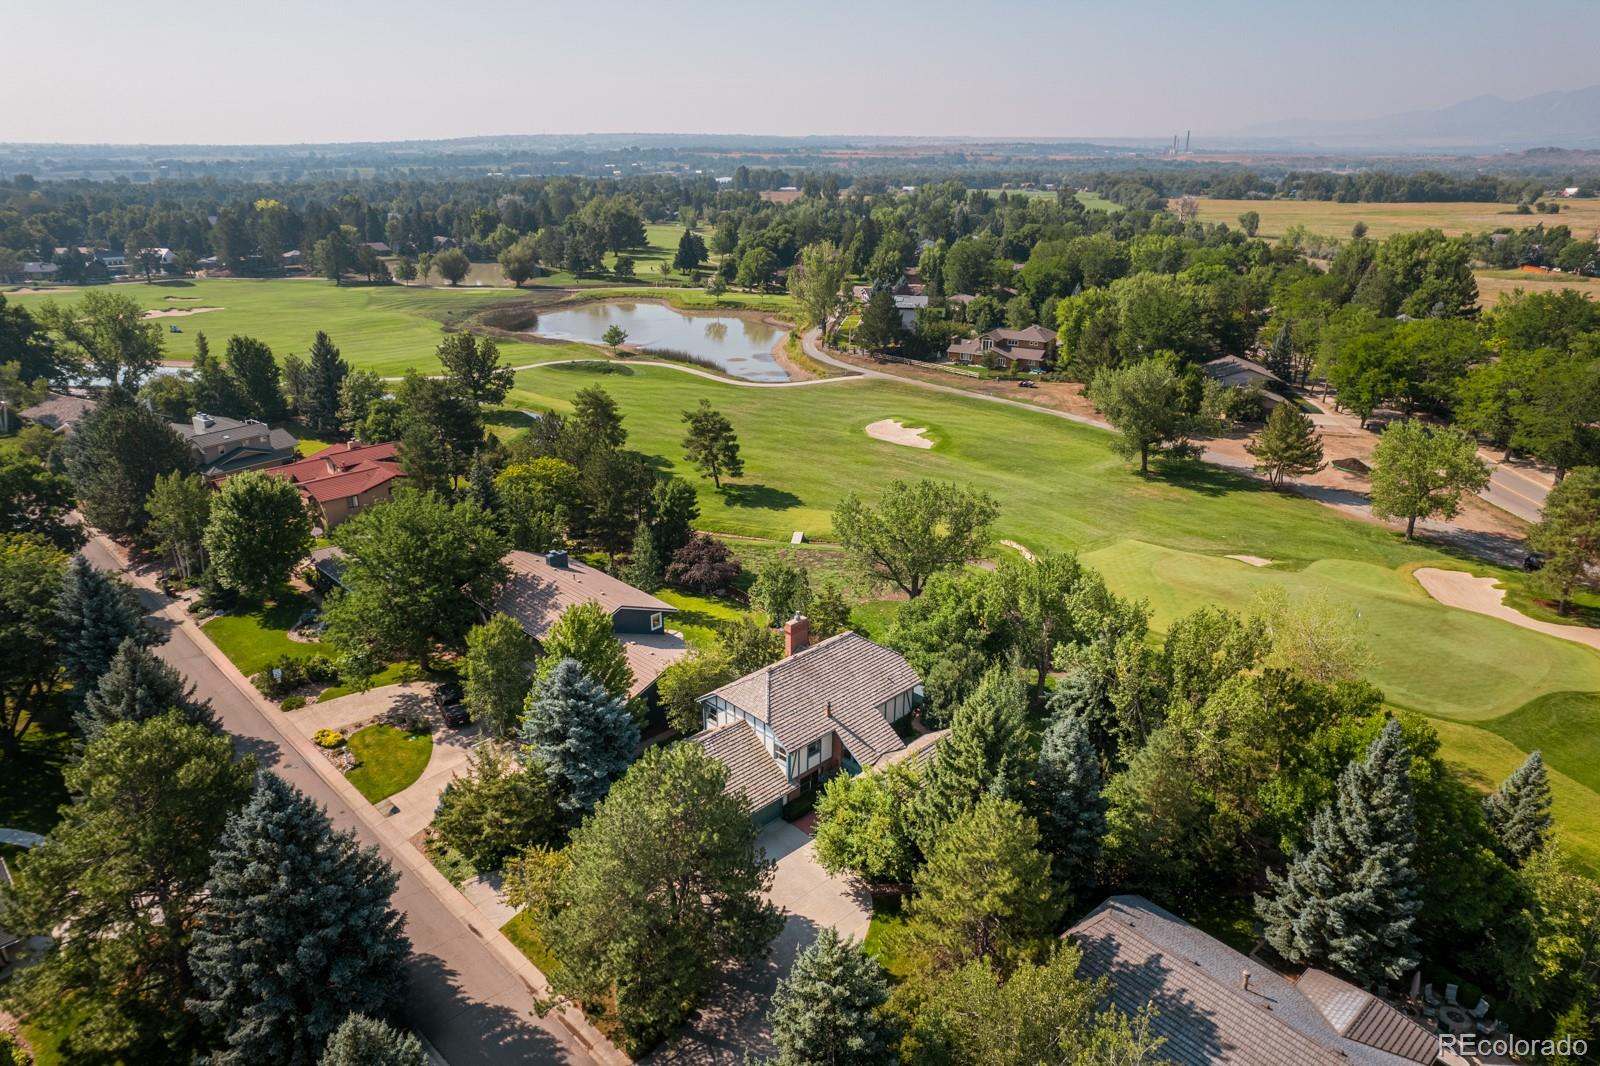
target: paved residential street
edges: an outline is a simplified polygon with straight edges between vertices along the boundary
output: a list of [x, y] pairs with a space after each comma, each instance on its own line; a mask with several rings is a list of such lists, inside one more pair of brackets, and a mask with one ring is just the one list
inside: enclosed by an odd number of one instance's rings
[[[188, 629], [172, 622], [177, 609], [159, 594], [140, 587], [141, 599], [171, 638], [159, 650], [162, 657], [189, 677], [202, 697], [210, 698], [224, 727], [235, 737], [241, 750], [255, 754], [260, 767], [276, 773], [324, 806], [337, 829], [354, 830], [362, 844], [378, 847], [400, 876], [393, 904], [407, 916], [406, 931], [412, 942], [408, 1019], [452, 1066], [476, 1064], [621, 1062], [610, 1046], [596, 1054], [553, 1014], [541, 1020], [530, 1011], [534, 991], [522, 974], [484, 942], [496, 931], [475, 926], [476, 910], [445, 883], [445, 889], [458, 899], [449, 901], [417, 866], [427, 864], [424, 856], [375, 827], [378, 809], [350, 802], [309, 763], [315, 753], [298, 751], [290, 726], [276, 723], [215, 664]], [[92, 564], [104, 570], [122, 570], [121, 564], [102, 543], [92, 540], [83, 553]]]

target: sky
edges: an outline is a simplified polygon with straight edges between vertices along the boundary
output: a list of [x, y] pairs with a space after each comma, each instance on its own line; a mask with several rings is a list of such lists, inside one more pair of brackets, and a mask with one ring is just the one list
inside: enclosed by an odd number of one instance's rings
[[1357, 118], [1442, 106], [1485, 93], [1515, 98], [1595, 83], [1594, 45], [1600, 38], [1600, 0], [1548, 0], [1526, 19], [1499, 0], [1185, 0], [1065, 0], [995, 4], [977, 0], [802, 0], [778, 4], [759, 0], [424, 1], [420, 0], [0, 0], [8, 100], [0, 106], [0, 142], [255, 144], [448, 138], [492, 134], [634, 132], [1107, 138], [1226, 133], [1288, 118]]

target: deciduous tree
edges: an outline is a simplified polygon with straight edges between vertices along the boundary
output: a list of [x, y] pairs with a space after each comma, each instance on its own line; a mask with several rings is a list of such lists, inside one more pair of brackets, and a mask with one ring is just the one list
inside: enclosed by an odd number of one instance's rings
[[66, 478], [50, 471], [39, 461], [17, 454], [0, 455], [0, 534], [30, 534], [42, 537], [64, 549], [74, 548], [81, 541], [81, 530], [63, 520], [74, 504], [71, 482]]
[[610, 614], [595, 600], [569, 606], [563, 611], [541, 642], [543, 656], [541, 673], [547, 673], [564, 659], [576, 660], [588, 676], [599, 682], [610, 695], [621, 700], [626, 700], [635, 680], [620, 641], [615, 634]]
[[890, 481], [875, 509], [865, 504], [852, 492], [834, 510], [833, 527], [835, 535], [871, 575], [892, 582], [912, 599], [918, 596], [930, 575], [942, 569], [957, 567], [982, 556], [989, 543], [999, 507], [987, 492], [923, 478], [918, 482]]
[[236, 394], [242, 405], [244, 414], [251, 418], [266, 421], [281, 417], [283, 410], [282, 380], [278, 364], [270, 348], [264, 343], [253, 338], [237, 335], [229, 338], [223, 362]]
[[146, 318], [142, 307], [129, 296], [91, 287], [71, 304], [43, 303], [36, 312], [37, 321], [50, 332], [58, 360], [93, 378], [100, 378], [131, 393], [158, 366], [162, 358], [162, 327], [159, 322]]
[[485, 623], [471, 627], [466, 636], [466, 653], [463, 663], [465, 701], [475, 722], [487, 736], [505, 738], [515, 732], [532, 685], [531, 670], [536, 654], [532, 642], [516, 621], [507, 615], [496, 611]]
[[470, 261], [464, 252], [457, 248], [448, 248], [433, 256], [432, 267], [453, 287], [466, 277], [472, 267]]
[[148, 529], [158, 548], [169, 557], [180, 575], [187, 579], [197, 575], [206, 568], [204, 536], [209, 521], [213, 490], [199, 473], [175, 473], [158, 475], [145, 505], [150, 518]]
[[779, 554], [773, 553], [765, 558], [758, 567], [755, 580], [750, 589], [750, 604], [765, 612], [774, 625], [780, 624], [794, 615], [807, 609], [811, 598], [811, 591], [807, 572]]
[[907, 885], [923, 856], [915, 837], [912, 813], [916, 797], [923, 783], [919, 772], [899, 762], [858, 775], [838, 774], [828, 782], [816, 805], [815, 844], [817, 859], [831, 874], [849, 873], [870, 884]]
[[483, 872], [500, 868], [507, 858], [537, 844], [547, 844], [556, 836], [559, 816], [555, 791], [543, 765], [518, 765], [495, 744], [483, 744], [470, 755], [465, 773], [456, 775], [442, 793], [431, 830]]
[[1431, 429], [1419, 421], [1410, 419], [1389, 425], [1375, 447], [1371, 484], [1371, 505], [1375, 517], [1406, 519], [1406, 539], [1411, 539], [1418, 519], [1440, 516], [1451, 519], [1458, 513], [1463, 495], [1480, 491], [1489, 483], [1489, 468], [1477, 455], [1476, 441], [1454, 426]]
[[706, 533], [696, 531], [688, 541], [674, 552], [665, 574], [667, 583], [686, 590], [703, 594], [720, 592], [731, 587], [742, 571], [742, 567], [723, 542]]
[[657, 679], [656, 690], [665, 711], [668, 724], [685, 735], [697, 732], [703, 727], [703, 713], [697, 699], [735, 679], [736, 675], [727, 657], [720, 649], [704, 650], [697, 649], [670, 664]]
[[150, 519], [144, 505], [159, 475], [191, 472], [196, 464], [189, 446], [157, 415], [120, 390], [114, 390], [79, 422], [65, 450], [65, 466], [87, 523], [113, 536], [131, 536], [142, 532]]
[[526, 235], [501, 250], [498, 257], [498, 262], [504, 277], [512, 282], [515, 288], [520, 288], [524, 282], [539, 275], [539, 258], [537, 240], [531, 235]]
[[819, 327], [827, 324], [842, 306], [848, 266], [843, 252], [830, 240], [806, 246], [802, 251], [799, 260], [789, 272], [787, 289], [794, 298], [800, 313], [800, 323], [803, 328]]
[[1087, 391], [1092, 401], [1118, 432], [1112, 446], [1122, 455], [1138, 458], [1141, 475], [1148, 476], [1151, 454], [1183, 459], [1194, 454], [1190, 439], [1215, 427], [1218, 396], [1213, 385], [1208, 382], [1198, 410], [1192, 409], [1183, 382], [1176, 373], [1171, 356], [1161, 353], [1115, 369], [1103, 369], [1096, 373]]
[[44, 540], [34, 536], [0, 535], [0, 662], [7, 664], [0, 676], [0, 750], [13, 757], [19, 750], [19, 740], [52, 688], [60, 671], [57, 642], [63, 633], [57, 609], [67, 565], [66, 556]]
[[1553, 487], [1546, 498], [1539, 523], [1529, 535], [1529, 545], [1543, 556], [1543, 564], [1533, 579], [1539, 589], [1557, 600], [1558, 609], [1563, 615], [1568, 612], [1573, 591], [1590, 582], [1590, 574], [1600, 562], [1600, 468], [1588, 466], [1575, 469]]
[[244, 471], [225, 480], [212, 503], [204, 537], [205, 550], [217, 580], [224, 586], [251, 597], [264, 597], [284, 583], [295, 565], [306, 557], [311, 547], [312, 520], [297, 487], [287, 479], [259, 471]]

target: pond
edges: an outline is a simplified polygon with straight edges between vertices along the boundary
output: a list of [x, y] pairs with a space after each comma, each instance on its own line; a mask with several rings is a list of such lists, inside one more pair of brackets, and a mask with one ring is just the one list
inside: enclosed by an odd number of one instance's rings
[[601, 344], [608, 328], [616, 325], [627, 332], [627, 344], [648, 357], [651, 349], [678, 352], [703, 360], [731, 375], [748, 380], [769, 382], [790, 380], [788, 374], [772, 355], [773, 347], [787, 338], [787, 331], [752, 318], [730, 315], [688, 314], [663, 304], [617, 301], [585, 303], [572, 308], [539, 313], [529, 332], [545, 338]]

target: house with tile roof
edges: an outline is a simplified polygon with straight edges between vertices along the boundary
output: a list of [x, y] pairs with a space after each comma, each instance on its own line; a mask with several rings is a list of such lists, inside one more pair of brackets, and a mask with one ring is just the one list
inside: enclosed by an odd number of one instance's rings
[[283, 465], [296, 459], [297, 440], [285, 430], [273, 428], [257, 420], [240, 420], [198, 412], [188, 423], [170, 423], [171, 428], [190, 445], [202, 473], [209, 479], [217, 480], [237, 472]]
[[398, 445], [393, 442], [367, 445], [351, 442], [330, 447], [307, 457], [267, 470], [273, 475], [287, 477], [295, 484], [324, 532], [331, 530], [349, 518], [391, 498], [396, 481], [405, 477], [398, 454]]
[[665, 629], [666, 618], [677, 608], [604, 572], [569, 557], [566, 551], [535, 553], [514, 550], [503, 557], [510, 576], [496, 601], [496, 610], [511, 616], [536, 643], [541, 643], [567, 608], [595, 601], [612, 618], [613, 632], [620, 642], [633, 677], [629, 698], [646, 695], [666, 667], [686, 655], [689, 649], [680, 634]]
[[1056, 333], [1036, 323], [1024, 329], [997, 328], [974, 337], [955, 340], [947, 348], [946, 357], [949, 361], [966, 365], [976, 364], [1001, 369], [1040, 370], [1055, 357], [1057, 345]]
[[1143, 897], [1112, 896], [1064, 934], [1083, 951], [1080, 976], [1110, 980], [1110, 1002], [1129, 1016], [1150, 1004], [1157, 1012], [1151, 1030], [1166, 1040], [1159, 1051], [1163, 1059], [1185, 1066], [1429, 1066], [1441, 1053], [1437, 1036], [1376, 996], [1324, 971], [1310, 968], [1293, 980], [1259, 960], [1241, 954]]
[[923, 699], [922, 680], [901, 655], [849, 630], [811, 645], [808, 620], [799, 614], [784, 625], [786, 657], [699, 698], [706, 729], [692, 739], [729, 768], [727, 790], [745, 795], [758, 822], [776, 819], [786, 803], [815, 788], [840, 768], [852, 773], [898, 758], [908, 750], [894, 724], [910, 717]]
[[21, 418], [30, 423], [41, 425], [55, 433], [70, 434], [78, 422], [97, 406], [97, 401], [91, 397], [68, 393], [48, 392], [40, 402], [20, 411]]

